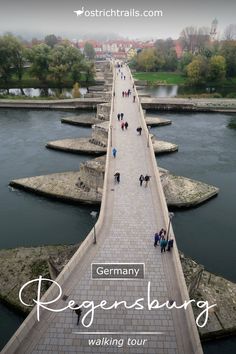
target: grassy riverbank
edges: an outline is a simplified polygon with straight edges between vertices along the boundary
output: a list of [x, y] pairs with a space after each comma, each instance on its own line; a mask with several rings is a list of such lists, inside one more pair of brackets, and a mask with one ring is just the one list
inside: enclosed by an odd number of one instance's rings
[[[184, 85], [189, 86], [187, 77], [178, 72], [134, 72], [133, 75], [135, 79], [140, 80], [147, 81], [148, 84], [151, 85], [165, 84], [168, 85]], [[229, 87], [231, 86], [234, 87], [236, 86], [236, 77], [228, 79], [227, 79], [222, 82], [220, 86]], [[216, 86], [216, 88], [218, 84], [209, 82], [208, 85], [211, 86]]]
[[159, 84], [178, 85], [182, 85], [186, 84], [187, 80], [188, 79], [179, 73], [175, 72], [137, 72], [133, 74], [135, 79], [139, 80], [143, 80], [148, 82], [148, 84], [152, 85]]

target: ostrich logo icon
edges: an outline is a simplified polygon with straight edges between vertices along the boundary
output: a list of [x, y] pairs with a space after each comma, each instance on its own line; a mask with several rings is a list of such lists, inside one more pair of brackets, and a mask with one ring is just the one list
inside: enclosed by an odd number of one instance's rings
[[82, 15], [84, 12], [84, 7], [82, 7], [81, 10], [77, 10], [73, 11], [77, 16], [77, 17]]

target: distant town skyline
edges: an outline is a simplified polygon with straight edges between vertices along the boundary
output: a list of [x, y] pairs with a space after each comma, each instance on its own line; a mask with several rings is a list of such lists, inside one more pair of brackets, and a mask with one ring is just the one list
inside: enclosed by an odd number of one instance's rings
[[[171, 37], [174, 39], [178, 38], [183, 28], [189, 26], [206, 27], [210, 27], [213, 20], [217, 17], [218, 23], [218, 35], [222, 35], [226, 26], [235, 22], [236, 4], [236, 0], [227, 0], [223, 2], [220, 0], [181, 0], [177, 1], [165, 0], [148, 0], [144, 1], [124, 0], [115, 1], [103, 0], [99, 1], [93, 0], [70, 0], [66, 1], [58, 0], [1, 0], [0, 23], [0, 33], [10, 32], [21, 35], [28, 38], [44, 36], [46, 34], [52, 33], [72, 39], [77, 38], [101, 36], [115, 35], [133, 39], [138, 38], [142, 39], [149, 38], [166, 38]], [[138, 11], [142, 14], [144, 10], [149, 11], [161, 10], [164, 16], [154, 17], [144, 17], [120, 16], [106, 17], [102, 16], [98, 17], [86, 17], [84, 13], [80, 16], [76, 16], [75, 10], [87, 11], [87, 14], [94, 10], [102, 11], [103, 9], [110, 10], [129, 11], [133, 9]]]

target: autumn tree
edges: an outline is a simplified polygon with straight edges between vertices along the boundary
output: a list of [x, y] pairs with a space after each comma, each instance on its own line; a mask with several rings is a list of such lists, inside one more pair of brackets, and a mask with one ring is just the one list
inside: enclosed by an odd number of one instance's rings
[[178, 65], [179, 65], [179, 69], [183, 74], [187, 75], [187, 67], [191, 62], [193, 59], [193, 54], [190, 52], [185, 52], [181, 58]]
[[197, 55], [193, 60], [187, 67], [187, 73], [188, 79], [191, 84], [195, 84], [197, 85], [205, 83], [207, 78], [208, 72], [208, 67], [206, 58], [202, 57], [203, 56]]
[[209, 62], [209, 79], [212, 81], [222, 81], [225, 79], [226, 71], [226, 62], [224, 57], [219, 55], [212, 56]]
[[148, 49], [143, 49], [137, 56], [137, 66], [138, 70], [145, 71], [145, 72], [154, 71], [160, 69], [164, 62], [164, 59], [160, 52], [158, 56], [158, 54], [156, 49], [154, 48], [146, 48]]

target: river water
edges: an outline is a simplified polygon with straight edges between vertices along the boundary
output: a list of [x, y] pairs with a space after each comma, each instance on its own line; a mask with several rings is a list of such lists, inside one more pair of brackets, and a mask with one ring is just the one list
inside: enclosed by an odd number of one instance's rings
[[213, 93], [218, 93], [223, 97], [227, 97], [227, 95], [232, 94], [236, 95], [236, 90], [235, 86], [229, 87], [199, 87], [189, 86], [167, 85], [158, 85], [160, 86], [152, 87], [146, 87], [140, 90], [139, 89], [139, 93], [144, 93], [148, 94], [153, 97], [173, 97], [185, 95], [197, 95]]
[[[45, 145], [48, 141], [53, 140], [90, 135], [90, 129], [71, 126], [60, 123], [60, 118], [72, 114], [64, 112], [16, 110], [0, 110], [0, 160], [1, 166], [0, 193], [1, 200], [0, 207], [1, 218], [0, 229], [1, 235], [0, 244], [1, 248], [8, 248], [20, 246], [33, 246], [45, 244], [69, 244], [77, 242], [84, 238], [93, 225], [93, 221], [90, 215], [93, 207], [73, 206], [53, 201], [21, 191], [15, 191], [8, 187], [9, 180], [16, 178], [73, 170], [77, 170], [81, 162], [89, 158], [85, 156], [80, 156], [46, 149]], [[162, 139], [179, 144], [179, 152], [158, 157], [158, 164], [174, 173], [216, 185], [221, 189], [218, 197], [199, 207], [191, 210], [175, 212], [173, 224], [179, 248], [187, 255], [202, 263], [209, 270], [236, 281], [235, 256], [235, 234], [236, 228], [235, 209], [236, 191], [235, 187], [236, 175], [236, 115], [216, 114], [161, 114], [162, 117], [170, 118], [174, 123], [170, 126], [152, 128], [152, 132]], [[21, 322], [22, 318], [0, 305], [1, 325], [0, 346], [3, 346]], [[203, 346], [205, 353], [233, 353], [236, 348], [236, 338], [214, 342]]]
[[[94, 222], [89, 213], [95, 208], [69, 205], [44, 198], [7, 187], [10, 180], [17, 178], [74, 170], [78, 170], [81, 162], [88, 160], [89, 156], [80, 156], [46, 149], [45, 145], [48, 141], [66, 138], [90, 136], [90, 129], [82, 128], [78, 129], [60, 122], [60, 118], [71, 115], [71, 113], [50, 111], [8, 110], [0, 109], [0, 164], [1, 168], [0, 189], [0, 235], [0, 248], [9, 248], [21, 246], [34, 246], [50, 244], [71, 244], [82, 241], [92, 227]], [[21, 323], [22, 318], [0, 304], [0, 349]]]

